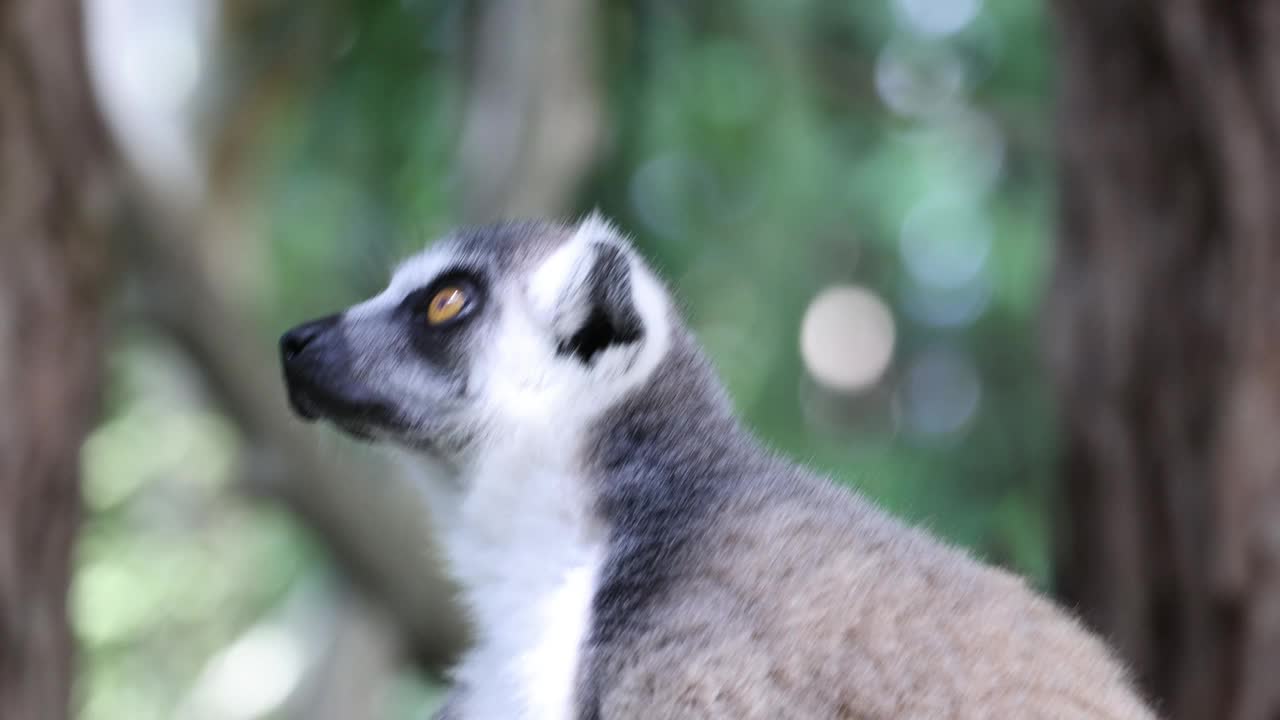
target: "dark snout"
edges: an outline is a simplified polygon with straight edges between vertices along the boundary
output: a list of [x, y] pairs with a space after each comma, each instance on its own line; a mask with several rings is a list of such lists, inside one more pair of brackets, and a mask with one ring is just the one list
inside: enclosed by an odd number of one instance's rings
[[321, 384], [325, 382], [324, 376], [330, 376], [327, 382], [332, 382], [332, 376], [337, 374], [338, 354], [333, 337], [339, 318], [335, 315], [308, 322], [290, 329], [280, 339], [280, 351], [289, 402], [296, 413], [307, 420], [317, 419], [320, 415], [315, 398]]
[[298, 415], [307, 420], [328, 419], [357, 434], [366, 434], [369, 427], [385, 420], [389, 414], [386, 405], [373, 396], [353, 375], [350, 350], [340, 329], [341, 315], [334, 315], [302, 324], [286, 332], [280, 339], [280, 352], [288, 398], [291, 406]]

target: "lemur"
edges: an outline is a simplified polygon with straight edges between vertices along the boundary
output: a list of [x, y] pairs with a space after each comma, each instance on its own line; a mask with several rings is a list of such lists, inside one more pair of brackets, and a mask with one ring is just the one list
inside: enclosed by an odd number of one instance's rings
[[400, 266], [384, 292], [341, 313], [292, 328], [280, 342], [290, 404], [305, 420], [323, 419], [359, 438], [391, 444], [420, 478], [424, 497], [474, 629], [475, 642], [455, 670], [441, 720], [614, 720], [638, 718], [859, 718], [1153, 718], [1104, 644], [1020, 580], [897, 521], [860, 496], [764, 448], [735, 416], [725, 390], [659, 278], [611, 223], [595, 213], [576, 223], [515, 222], [456, 230]]

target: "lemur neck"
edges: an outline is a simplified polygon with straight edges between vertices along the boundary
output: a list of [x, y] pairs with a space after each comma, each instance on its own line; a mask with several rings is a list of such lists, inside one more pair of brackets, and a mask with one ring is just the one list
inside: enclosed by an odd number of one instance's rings
[[[648, 596], [660, 591], [666, 577], [658, 571], [672, 552], [688, 545], [721, 491], [728, 491], [734, 463], [751, 454], [742, 450], [754, 447], [737, 425], [716, 380], [695, 346], [677, 343], [648, 380], [600, 416], [568, 446], [540, 433], [512, 437], [490, 450], [454, 487], [454, 499], [435, 505], [445, 550], [473, 620], [477, 643], [458, 670], [457, 681], [474, 689], [467, 710], [483, 717], [564, 717], [574, 690], [582, 649], [608, 638]], [[501, 698], [529, 698], [519, 713], [501, 705]]]
[[569, 465], [521, 444], [528, 440], [517, 438], [494, 449], [462, 481], [449, 518], [441, 518], [442, 543], [453, 573], [461, 586], [463, 603], [472, 620], [475, 644], [456, 671], [456, 682], [470, 690], [461, 713], [466, 717], [503, 718], [569, 718], [579, 653], [588, 632], [591, 607], [605, 550], [605, 539], [593, 515], [583, 479]]
[[551, 582], [564, 567], [575, 565], [586, 551], [599, 543], [602, 535], [592, 510], [593, 501], [579, 469], [548, 448], [536, 446], [540, 439], [511, 437], [466, 470], [449, 498], [435, 507], [445, 551], [464, 590], [482, 592], [496, 584], [537, 584], [541, 573]]
[[[674, 339], [670, 350], [654, 370], [649, 381], [632, 392], [602, 416], [585, 444], [589, 474], [600, 481], [629, 472], [653, 482], [668, 478], [678, 483], [681, 477], [695, 474], [694, 469], [705, 470], [740, 460], [759, 452], [759, 446], [737, 420], [727, 395], [709, 363], [690, 336], [679, 332]], [[614, 488], [598, 487], [599, 492]]]
[[[679, 334], [647, 380], [582, 428], [549, 422], [546, 430], [533, 429], [504, 436], [466, 468], [447, 496], [432, 502], [447, 558], [464, 591], [477, 597], [511, 587], [530, 592], [552, 585], [588, 558], [608, 554], [610, 544], [620, 539], [616, 526], [641, 517], [682, 517], [716, 501], [721, 492], [731, 491], [733, 465], [756, 455], [756, 445], [738, 423], [715, 376], [691, 338]], [[646, 530], [661, 531], [646, 523]]]

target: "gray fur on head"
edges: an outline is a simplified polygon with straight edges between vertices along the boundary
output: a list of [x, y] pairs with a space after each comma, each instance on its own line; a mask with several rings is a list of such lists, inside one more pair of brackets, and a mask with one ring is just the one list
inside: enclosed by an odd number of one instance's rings
[[[607, 388], [616, 393], [641, 347], [661, 344], [651, 333], [666, 332], [666, 327], [646, 328], [637, 304], [647, 294], [637, 284], [656, 284], [635, 261], [622, 236], [596, 215], [573, 227], [538, 221], [457, 230], [399, 267], [385, 292], [342, 313], [299, 328], [282, 340], [292, 401], [303, 415], [322, 415], [356, 435], [396, 442], [456, 463], [532, 418], [521, 413], [534, 409], [519, 403], [532, 403], [545, 413], [583, 410], [577, 397]], [[463, 317], [433, 328], [423, 316], [439, 288], [460, 286], [468, 297]], [[667, 308], [654, 306], [651, 325], [665, 322]], [[647, 287], [649, 300], [661, 294]]]

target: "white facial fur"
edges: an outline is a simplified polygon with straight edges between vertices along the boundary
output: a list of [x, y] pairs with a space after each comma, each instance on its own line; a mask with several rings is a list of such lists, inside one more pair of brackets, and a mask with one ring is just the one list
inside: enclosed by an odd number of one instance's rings
[[[570, 719], [580, 647], [589, 628], [591, 603], [603, 554], [603, 535], [593, 518], [581, 461], [582, 444], [595, 419], [653, 373], [670, 345], [669, 299], [661, 285], [612, 227], [595, 215], [579, 224], [572, 236], [527, 275], [502, 279], [490, 288], [498, 297], [499, 312], [473, 364], [471, 420], [480, 431], [462, 462], [445, 467], [418, 452], [408, 454], [409, 463], [420, 476], [449, 561], [475, 625], [478, 643], [456, 671], [456, 681], [468, 689], [460, 709], [463, 718]], [[585, 288], [597, 242], [623, 249], [627, 261], [632, 299], [644, 331], [640, 341], [604, 349], [587, 364], [558, 350], [559, 339], [586, 320], [588, 296]], [[429, 252], [404, 264], [385, 293], [357, 309], [368, 311], [392, 305], [451, 264], [449, 256]]]
[[[577, 439], [593, 419], [650, 375], [669, 347], [669, 304], [660, 284], [608, 224], [594, 214], [581, 224], [576, 233], [537, 268], [520, 288], [523, 301], [506, 313], [484, 360], [485, 391], [481, 394], [492, 404], [495, 415], [515, 424], [509, 430], [519, 432], [521, 428], [550, 430], [559, 437]], [[644, 326], [644, 337], [637, 343], [608, 347], [588, 365], [557, 352], [556, 340], [582, 324], [589, 309], [585, 286], [596, 243], [622, 248], [628, 257], [632, 300]]]

